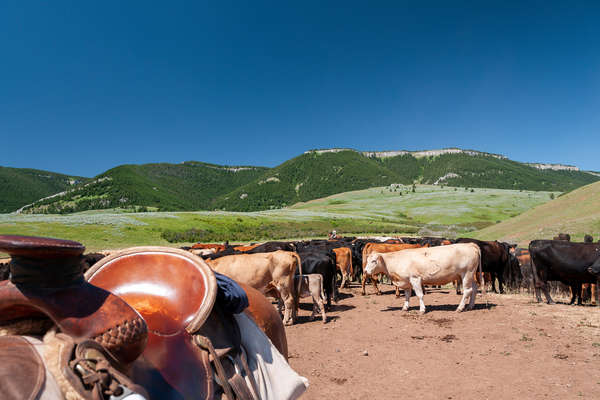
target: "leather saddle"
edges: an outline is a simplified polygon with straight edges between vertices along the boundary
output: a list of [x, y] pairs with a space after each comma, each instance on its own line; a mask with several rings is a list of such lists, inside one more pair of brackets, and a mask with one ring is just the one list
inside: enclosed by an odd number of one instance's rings
[[[213, 272], [203, 260], [186, 251], [163, 247], [140, 247], [123, 250], [101, 260], [95, 264], [83, 275], [80, 260], [84, 247], [76, 242], [53, 239], [15, 236], [0, 236], [0, 250], [11, 254], [10, 280], [0, 282], [0, 326], [17, 326], [24, 320], [49, 320], [65, 338], [69, 337], [84, 350], [73, 347], [72, 354], [104, 353], [104, 359], [115, 364], [114, 374], [119, 382], [130, 381], [140, 385], [151, 399], [210, 399], [224, 397], [231, 399], [252, 399], [257, 397], [256, 385], [248, 368], [241, 342], [239, 329], [232, 316], [224, 313], [216, 303], [217, 284]], [[95, 370], [82, 378], [98, 375]]]

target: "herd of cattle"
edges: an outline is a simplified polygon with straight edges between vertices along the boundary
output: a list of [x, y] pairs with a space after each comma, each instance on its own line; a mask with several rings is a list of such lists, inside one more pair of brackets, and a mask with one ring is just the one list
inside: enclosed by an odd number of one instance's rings
[[299, 297], [309, 296], [313, 298], [313, 318], [319, 313], [325, 322], [324, 300], [328, 306], [338, 299], [338, 283], [342, 289], [351, 281], [360, 281], [362, 288], [362, 294], [366, 294], [366, 283], [370, 279], [376, 293], [381, 294], [377, 285], [378, 279], [385, 279], [395, 285], [397, 298], [403, 288], [406, 298], [403, 309], [408, 309], [411, 292], [419, 299], [421, 313], [426, 311], [423, 296], [427, 287], [454, 283], [458, 295], [462, 288], [463, 296], [457, 310], [472, 309], [479, 285], [484, 292], [489, 283], [493, 292], [518, 291], [524, 289], [534, 293], [539, 302], [543, 291], [548, 303], [553, 303], [551, 292], [571, 292], [571, 303], [580, 303], [588, 296], [594, 304], [597, 296], [596, 285], [600, 279], [600, 243], [592, 243], [587, 236], [584, 243], [570, 242], [568, 235], [562, 235], [551, 240], [534, 240], [526, 250], [504, 242], [460, 238], [455, 240], [431, 237], [413, 237], [366, 239], [347, 237], [330, 240], [318, 240], [287, 242], [276, 241], [242, 246], [200, 243], [186, 249], [205, 259], [213, 269], [256, 288], [262, 292], [278, 299], [285, 324], [292, 324], [296, 318]]
[[[493, 292], [519, 291], [524, 289], [535, 294], [537, 301], [542, 301], [541, 291], [549, 304], [553, 302], [551, 293], [571, 294], [571, 302], [580, 304], [588, 298], [594, 303], [597, 299], [596, 285], [600, 279], [600, 243], [593, 243], [588, 236], [584, 243], [571, 242], [569, 235], [561, 235], [551, 240], [533, 240], [527, 250], [504, 242], [460, 238], [455, 240], [431, 237], [408, 237], [367, 239], [348, 237], [334, 239], [286, 242], [277, 241], [241, 246], [199, 243], [185, 249], [203, 258], [214, 270], [255, 288], [267, 295], [277, 299], [284, 324], [293, 324], [297, 316], [299, 298], [309, 296], [313, 299], [313, 318], [318, 315], [326, 322], [324, 299], [328, 308], [338, 300], [338, 283], [341, 279], [340, 287], [346, 287], [350, 281], [360, 281], [362, 288], [362, 295], [366, 294], [366, 283], [370, 279], [376, 293], [381, 294], [376, 282], [382, 278], [395, 285], [397, 298], [403, 288], [406, 298], [403, 309], [407, 311], [413, 291], [419, 300], [421, 313], [426, 311], [423, 297], [427, 287], [454, 283], [457, 294], [464, 293], [456, 311], [473, 308], [479, 285], [483, 292], [489, 283]], [[88, 268], [108, 253], [92, 253], [85, 256], [84, 262]], [[0, 262], [0, 280], [8, 278], [8, 265]]]

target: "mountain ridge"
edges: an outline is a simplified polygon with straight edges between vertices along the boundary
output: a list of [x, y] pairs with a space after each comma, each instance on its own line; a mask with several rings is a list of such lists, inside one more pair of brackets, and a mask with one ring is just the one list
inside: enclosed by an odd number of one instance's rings
[[254, 211], [282, 207], [338, 193], [398, 183], [403, 184], [421, 183], [453, 186], [564, 192], [600, 180], [600, 176], [592, 172], [580, 171], [577, 167], [558, 164], [528, 163], [513, 161], [500, 154], [455, 148], [415, 151], [363, 151], [341, 148], [309, 150], [272, 168], [245, 165], [241, 166], [220, 165], [195, 161], [186, 161], [179, 163], [125, 164], [112, 168], [93, 178], [85, 178], [77, 185], [63, 186], [57, 193], [46, 193], [32, 201], [24, 202], [4, 212], [19, 210], [26, 213], [69, 213], [94, 209], [123, 208], [138, 211], [156, 210], [175, 211], [209, 210]]

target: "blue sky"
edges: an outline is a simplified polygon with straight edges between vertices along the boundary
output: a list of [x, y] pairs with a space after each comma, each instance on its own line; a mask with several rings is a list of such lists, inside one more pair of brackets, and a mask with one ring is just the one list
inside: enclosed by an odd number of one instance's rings
[[358, 1], [244, 2], [60, 1], [45, 2], [5, 1], [0, 5], [0, 129], [2, 166], [37, 168], [91, 177], [119, 164], [196, 160], [221, 164], [274, 166], [311, 148], [348, 147], [364, 150], [417, 150], [456, 146], [503, 154], [518, 161], [570, 163], [585, 169], [600, 170], [600, 2], [504, 1]]

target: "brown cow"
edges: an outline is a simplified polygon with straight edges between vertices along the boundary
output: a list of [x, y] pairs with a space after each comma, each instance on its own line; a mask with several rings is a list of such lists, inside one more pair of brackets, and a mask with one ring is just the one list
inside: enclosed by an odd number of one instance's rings
[[251, 250], [255, 248], [260, 245], [262, 244], [260, 243], [255, 243], [257, 244], [246, 245], [242, 245], [236, 246], [233, 248], [235, 251], [239, 251], [242, 252]]
[[336, 256], [336, 268], [341, 271], [342, 277], [342, 281], [340, 287], [345, 287], [349, 279], [348, 277], [352, 278], [354, 276], [352, 264], [352, 254], [350, 249], [345, 247], [341, 247], [332, 249]]
[[297, 269], [301, 272], [301, 261], [299, 256], [293, 252], [279, 250], [268, 253], [230, 255], [212, 260], [206, 260], [213, 269], [237, 281], [251, 286], [265, 294], [275, 288], [284, 305], [283, 323], [290, 326], [296, 319], [298, 303], [297, 293], [294, 287], [294, 276]]
[[[419, 244], [396, 244], [374, 243], [368, 243], [364, 246], [362, 255], [363, 265], [363, 273], [361, 285], [362, 289], [362, 295], [366, 295], [366, 291], [365, 287], [367, 278], [370, 277], [373, 285], [376, 291], [376, 295], [381, 295], [381, 293], [377, 286], [376, 279], [368, 274], [364, 273], [366, 262], [368, 255], [374, 252], [381, 253], [386, 253], [398, 251], [406, 249], [411, 249], [415, 248], [428, 247], [428, 245], [422, 246]], [[396, 296], [399, 297], [400, 295], [399, 289], [396, 289]]]
[[195, 249], [215, 249], [216, 252], [220, 252], [226, 249], [226, 247], [224, 244], [220, 244], [200, 243], [196, 243], [190, 248]]

